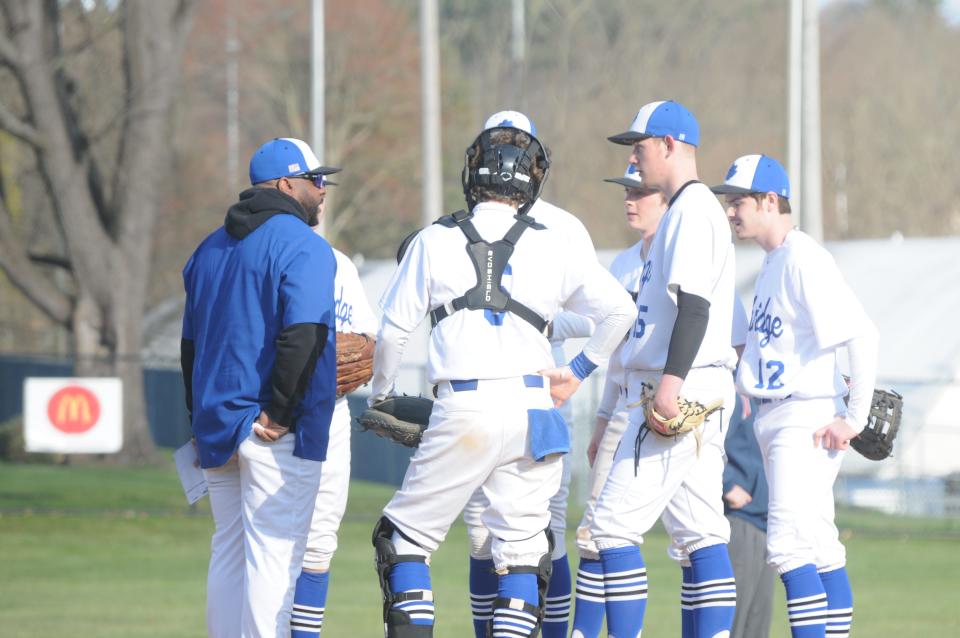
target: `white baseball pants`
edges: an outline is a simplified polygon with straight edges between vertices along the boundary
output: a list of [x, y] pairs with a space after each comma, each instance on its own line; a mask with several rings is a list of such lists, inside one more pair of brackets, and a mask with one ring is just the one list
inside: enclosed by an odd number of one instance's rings
[[548, 387], [527, 387], [522, 377], [477, 381], [476, 389], [456, 391], [449, 381], [440, 383], [430, 422], [419, 447], [411, 460], [401, 488], [384, 509], [384, 514], [406, 535], [429, 553], [435, 551], [476, 489], [481, 488], [490, 505], [480, 514], [480, 523], [492, 534], [491, 553], [496, 568], [537, 564], [547, 549], [545, 531], [550, 521], [549, 503], [560, 487], [562, 468], [560, 455], [554, 453], [539, 463], [532, 458], [528, 440], [529, 410], [548, 410], [553, 408]]
[[841, 398], [802, 399], [790, 398], [783, 400], [760, 404], [754, 426], [763, 459], [769, 490], [768, 522], [767, 533], [768, 561], [781, 574], [806, 564], [813, 564], [821, 571], [829, 571], [846, 565], [846, 554], [834, 522], [834, 505], [833, 488], [845, 451], [814, 448], [813, 435], [815, 431], [831, 422], [835, 416], [845, 414], [846, 409]]
[[272, 443], [264, 443], [251, 433], [228, 463], [218, 468], [204, 470], [215, 524], [207, 586], [207, 625], [210, 638], [271, 638], [289, 636], [291, 610], [296, 580], [300, 572], [310, 519], [321, 475], [321, 463], [293, 457], [294, 436], [287, 435]]
[[344, 514], [347, 502], [351, 467], [351, 420], [347, 399], [343, 397], [337, 401], [331, 424], [330, 430], [327, 459], [323, 464], [323, 471], [312, 517], [303, 563], [304, 568], [315, 571], [327, 571], [338, 544], [338, 530]]
[[[660, 517], [673, 541], [667, 553], [676, 561], [686, 561], [692, 552], [715, 544], [728, 543], [730, 525], [723, 514], [722, 497], [722, 475], [725, 457], [723, 445], [726, 425], [734, 405], [734, 388], [730, 371], [722, 367], [692, 368], [683, 385], [682, 396], [707, 403], [721, 397], [727, 407], [712, 414], [702, 426], [702, 445], [698, 454], [694, 433], [676, 437], [663, 437], [653, 432], [644, 432], [635, 460], [635, 448], [643, 419], [642, 407], [631, 408], [630, 422], [614, 457], [613, 466], [598, 499], [590, 532], [599, 550], [642, 544], [644, 535]], [[627, 376], [628, 404], [640, 399], [643, 382], [656, 384], [661, 374], [652, 372], [629, 371]]]
[[604, 432], [599, 445], [595, 460], [590, 472], [590, 492], [583, 515], [576, 532], [576, 540], [580, 555], [585, 558], [599, 559], [599, 552], [590, 532], [590, 527], [594, 517], [597, 501], [612, 467], [615, 453], [628, 426], [628, 415], [624, 401], [620, 401]]

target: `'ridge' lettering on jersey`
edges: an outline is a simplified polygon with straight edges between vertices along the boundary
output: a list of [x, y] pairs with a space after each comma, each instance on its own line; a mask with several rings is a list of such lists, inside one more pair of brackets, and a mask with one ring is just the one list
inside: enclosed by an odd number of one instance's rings
[[486, 276], [485, 293], [485, 302], [491, 302], [491, 296], [490, 292], [492, 289], [493, 261], [493, 251], [488, 249], [487, 256]]
[[773, 316], [768, 312], [771, 301], [770, 296], [763, 302], [759, 301], [759, 297], [755, 296], [753, 302], [753, 306], [750, 321], [748, 327], [748, 332], [757, 332], [764, 335], [759, 342], [760, 347], [766, 346], [769, 342], [771, 338], [779, 338], [783, 333], [782, 322], [780, 316]]
[[344, 288], [341, 284], [338, 297], [335, 300], [336, 319], [344, 325], [353, 325], [353, 305], [344, 300]]

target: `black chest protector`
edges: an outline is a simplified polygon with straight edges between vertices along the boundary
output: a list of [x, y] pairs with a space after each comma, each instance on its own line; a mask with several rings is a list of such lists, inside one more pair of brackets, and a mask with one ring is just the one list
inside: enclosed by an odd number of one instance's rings
[[435, 325], [455, 312], [464, 309], [476, 310], [485, 309], [497, 312], [510, 312], [530, 323], [539, 332], [544, 332], [548, 322], [534, 311], [514, 299], [500, 285], [506, 267], [518, 240], [527, 229], [541, 230], [547, 228], [526, 214], [515, 215], [516, 221], [502, 239], [491, 243], [483, 240], [470, 220], [474, 214], [461, 210], [433, 222], [451, 228], [458, 227], [467, 238], [467, 252], [474, 266], [477, 278], [477, 284], [461, 296], [431, 311], [431, 322]]

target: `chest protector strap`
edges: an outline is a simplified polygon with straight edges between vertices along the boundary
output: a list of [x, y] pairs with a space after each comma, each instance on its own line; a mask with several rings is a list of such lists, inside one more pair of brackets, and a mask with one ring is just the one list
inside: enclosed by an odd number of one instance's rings
[[491, 243], [483, 240], [470, 220], [474, 214], [461, 210], [434, 222], [450, 228], [457, 227], [463, 232], [468, 241], [466, 249], [475, 269], [477, 284], [463, 295], [431, 311], [431, 322], [435, 325], [455, 312], [464, 309], [476, 310], [485, 309], [497, 312], [511, 312], [532, 325], [541, 333], [545, 330], [548, 322], [534, 311], [514, 299], [500, 285], [506, 267], [518, 240], [528, 228], [542, 230], [544, 226], [525, 214], [515, 216], [516, 221], [502, 239]]

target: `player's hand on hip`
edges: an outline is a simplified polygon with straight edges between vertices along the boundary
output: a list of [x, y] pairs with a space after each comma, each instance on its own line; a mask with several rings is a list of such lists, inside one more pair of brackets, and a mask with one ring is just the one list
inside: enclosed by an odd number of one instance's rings
[[734, 484], [732, 488], [723, 495], [723, 499], [727, 502], [731, 509], [741, 509], [752, 501], [752, 495], [741, 486]]
[[581, 383], [568, 366], [543, 370], [537, 372], [548, 379], [550, 384], [550, 395], [554, 402], [555, 407], [561, 407], [576, 391]]
[[816, 431], [813, 436], [814, 447], [822, 447], [826, 449], [846, 450], [849, 446], [850, 440], [856, 436], [858, 432], [852, 428], [844, 418], [840, 417], [836, 417], [832, 422]]
[[751, 406], [750, 399], [747, 395], [741, 394], [740, 397], [742, 407], [742, 411], [741, 415], [742, 419], [746, 419], [750, 417], [751, 413]]
[[265, 442], [274, 442], [290, 431], [289, 428], [273, 421], [265, 411], [261, 411], [260, 415], [256, 419], [253, 424], [253, 432], [259, 439]]
[[594, 430], [587, 448], [587, 456], [590, 468], [594, 466], [601, 441], [608, 424], [608, 420], [599, 416], [596, 419]]

